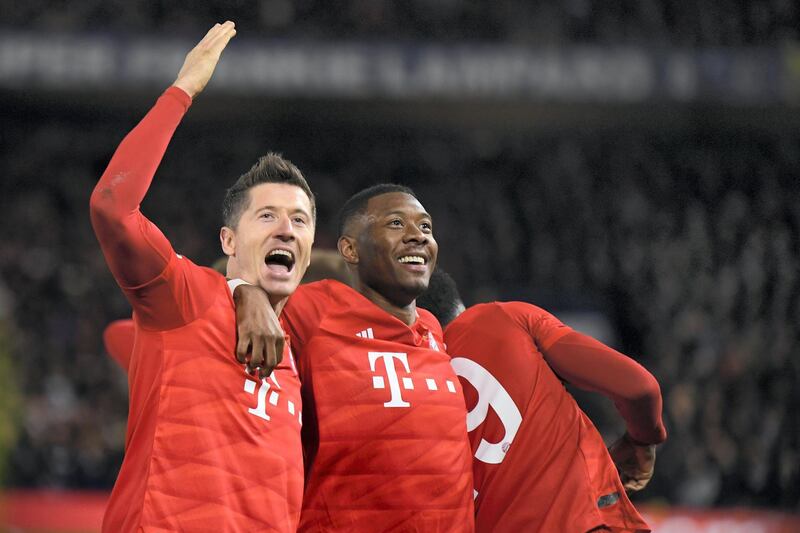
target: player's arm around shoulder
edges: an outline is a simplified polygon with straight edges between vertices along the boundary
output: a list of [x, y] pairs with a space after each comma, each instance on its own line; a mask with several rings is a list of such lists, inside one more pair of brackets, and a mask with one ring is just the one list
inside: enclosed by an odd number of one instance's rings
[[227, 283], [231, 290], [236, 314], [237, 342], [235, 355], [238, 362], [247, 365], [247, 371], [252, 374], [258, 373], [261, 378], [266, 378], [282, 360], [285, 344], [285, 334], [279, 319], [269, 300], [269, 296], [261, 287], [252, 285], [241, 280], [231, 280]]
[[268, 295], [261, 287], [252, 285], [242, 280], [228, 281], [236, 311], [237, 337], [236, 359], [241, 363], [246, 364], [250, 373], [258, 372], [261, 377], [266, 377], [281, 362], [286, 338], [290, 338], [293, 351], [297, 356], [301, 356], [305, 344], [313, 334], [331, 300], [330, 287], [331, 281], [325, 280], [302, 285], [290, 296], [279, 318], [270, 303]]

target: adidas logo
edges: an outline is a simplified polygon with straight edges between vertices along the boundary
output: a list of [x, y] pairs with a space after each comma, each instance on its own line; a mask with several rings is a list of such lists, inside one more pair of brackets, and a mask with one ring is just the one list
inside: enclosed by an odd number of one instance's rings
[[367, 329], [360, 332], [355, 335], [358, 337], [368, 339], [374, 339], [373, 331], [372, 328], [367, 328]]

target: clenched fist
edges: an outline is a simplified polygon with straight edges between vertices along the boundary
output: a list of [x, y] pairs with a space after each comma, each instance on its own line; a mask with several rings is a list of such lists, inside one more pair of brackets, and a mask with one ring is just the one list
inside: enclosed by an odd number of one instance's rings
[[609, 452], [618, 469], [625, 490], [629, 493], [641, 490], [648, 484], [653, 475], [656, 453], [656, 445], [637, 443], [626, 433], [609, 448]]

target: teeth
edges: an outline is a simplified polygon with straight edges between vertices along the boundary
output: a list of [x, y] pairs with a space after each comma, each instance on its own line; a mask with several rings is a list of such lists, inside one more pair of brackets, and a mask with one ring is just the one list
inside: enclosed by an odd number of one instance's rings
[[399, 262], [404, 263], [422, 264], [424, 265], [425, 264], [425, 260], [423, 257], [419, 256], [404, 256], [400, 258], [399, 257]]
[[272, 250], [268, 255], [268, 256], [281, 255], [288, 256], [286, 257], [292, 258], [293, 256], [291, 252], [285, 250], [277, 249], [276, 250]]

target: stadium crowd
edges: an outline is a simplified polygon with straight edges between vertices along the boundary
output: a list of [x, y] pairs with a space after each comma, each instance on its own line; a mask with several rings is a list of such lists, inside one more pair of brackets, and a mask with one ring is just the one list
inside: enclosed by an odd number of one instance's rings
[[[664, 132], [615, 129], [580, 133], [514, 133], [383, 127], [348, 127], [311, 120], [239, 125], [187, 120], [173, 142], [142, 210], [163, 228], [181, 253], [208, 265], [217, 257], [218, 201], [227, 185], [267, 149], [280, 150], [305, 172], [319, 199], [318, 246], [333, 247], [335, 211], [351, 192], [376, 181], [400, 181], [414, 187], [433, 215], [442, 263], [462, 286], [468, 303], [491, 299], [528, 299], [554, 312], [569, 308], [589, 308], [607, 313], [618, 332], [617, 348], [636, 357], [656, 375], [662, 386], [669, 439], [660, 449], [656, 475], [641, 499], [693, 505], [740, 504], [800, 509], [800, 416], [793, 406], [800, 405], [799, 331], [800, 191], [800, 137], [761, 130], [734, 131], [712, 127]], [[24, 391], [20, 438], [11, 456], [11, 486], [110, 488], [121, 459], [127, 410], [127, 378], [104, 353], [100, 336], [105, 324], [130, 312], [109, 274], [88, 223], [88, 197], [109, 156], [135, 117], [69, 111], [37, 117], [5, 108], [1, 163], [5, 192], [0, 202], [0, 295], [11, 329], [19, 389]], [[622, 428], [612, 410], [601, 404], [587, 406], [608, 442]]]
[[695, 3], [680, 2], [676, 0], [607, 2], [587, 0], [571, 0], [563, 2], [527, 2], [520, 0], [485, 2], [470, 0], [416, 0], [409, 2], [394, 2], [387, 0], [351, 0], [331, 9], [330, 3], [319, 0], [256, 0], [219, 3], [173, 2], [141, 2], [89, 0], [72, 4], [65, 10], [60, 2], [37, 0], [21, 3], [10, 0], [0, 0], [4, 27], [16, 30], [25, 29], [48, 32], [111, 32], [124, 35], [134, 33], [194, 34], [206, 27], [207, 20], [234, 19], [243, 34], [310, 39], [360, 39], [461, 40], [468, 39], [554, 45], [574, 43], [703, 46], [773, 45], [799, 39], [800, 8], [791, 0], [763, 0], [755, 2], [729, 0]]
[[[616, 348], [637, 357], [661, 382], [669, 440], [660, 448], [655, 477], [640, 499], [695, 505], [759, 505], [800, 511], [800, 327], [800, 183], [800, 134], [759, 127], [735, 130], [711, 123], [691, 128], [627, 130], [619, 125], [581, 132], [542, 129], [534, 133], [344, 124], [308, 117], [242, 123], [190, 116], [172, 143], [143, 210], [163, 228], [180, 252], [207, 265], [218, 258], [219, 201], [226, 186], [268, 149], [281, 151], [304, 171], [318, 197], [317, 247], [335, 246], [334, 214], [351, 192], [378, 181], [398, 181], [413, 186], [433, 215], [442, 264], [458, 281], [468, 303], [496, 299], [526, 299], [553, 311], [587, 309], [606, 313], [617, 330]], [[6, 380], [7, 357], [16, 367], [16, 384], [23, 397], [11, 400], [11, 387], [2, 386], [0, 415], [19, 419], [18, 436], [0, 480], [17, 487], [111, 488], [121, 461], [127, 412], [127, 378], [104, 353], [100, 336], [106, 324], [131, 313], [106, 266], [89, 224], [88, 198], [116, 145], [144, 111], [94, 110], [58, 104], [39, 107], [19, 96], [0, 103], [0, 167], [5, 192], [0, 198], [0, 362]], [[322, 41], [332, 39], [511, 42], [535, 46], [578, 44], [691, 47], [775, 46], [800, 40], [800, 6], [788, 0], [684, 2], [672, 0], [612, 3], [586, 0], [553, 3], [420, 0], [350, 0], [335, 10], [320, 0], [256, 0], [224, 3], [92, 1], [74, 3], [0, 0], [3, 32], [158, 34], [194, 36], [212, 19], [234, 18], [242, 35]], [[609, 443], [623, 428], [611, 407], [596, 398], [581, 399]], [[0, 453], [9, 434], [6, 419], [0, 421]]]

